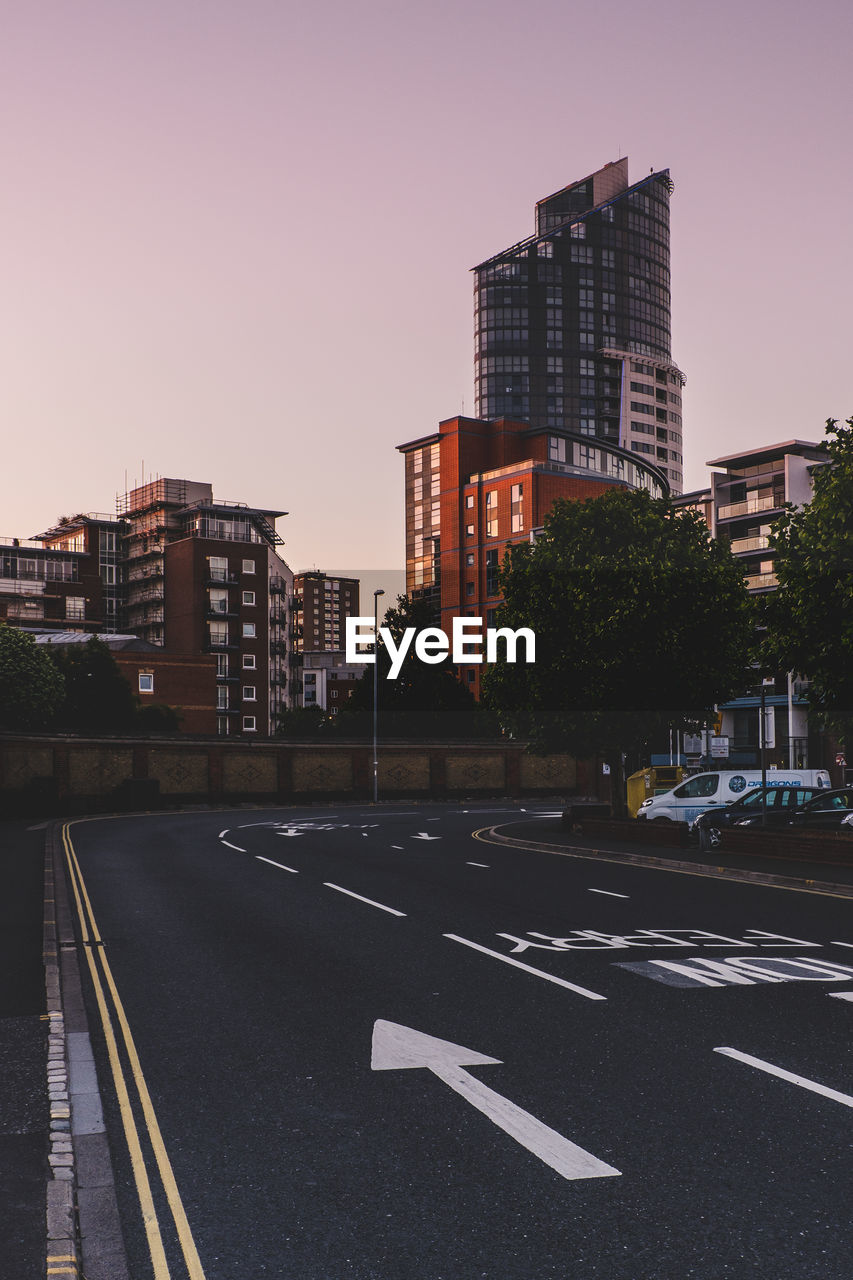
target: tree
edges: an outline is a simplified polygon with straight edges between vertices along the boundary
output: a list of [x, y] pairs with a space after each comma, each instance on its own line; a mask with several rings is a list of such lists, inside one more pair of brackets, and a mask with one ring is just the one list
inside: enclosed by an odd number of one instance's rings
[[736, 693], [743, 683], [753, 637], [752, 608], [740, 568], [725, 545], [712, 540], [703, 520], [694, 513], [674, 510], [667, 499], [652, 499], [648, 493], [613, 488], [592, 501], [558, 501], [545, 519], [544, 532], [535, 542], [510, 546], [500, 577], [505, 603], [497, 612], [498, 626], [531, 627], [536, 636], [536, 663], [511, 665], [502, 659], [484, 677], [484, 697], [505, 726], [540, 749], [563, 749], [581, 756], [600, 753], [609, 760], [618, 804], [622, 804], [622, 754], [643, 751], [651, 742], [667, 740], [667, 729], [703, 724], [715, 704]]
[[770, 541], [775, 553], [773, 565], [779, 584], [777, 591], [766, 598], [765, 619], [768, 628], [763, 660], [771, 668], [799, 673], [809, 678], [808, 701], [813, 712], [849, 742], [853, 736], [853, 417], [842, 426], [830, 418], [826, 424], [827, 465], [817, 466], [813, 474], [813, 497], [809, 504], [799, 509], [791, 507], [773, 524]]
[[65, 698], [57, 716], [57, 727], [76, 733], [123, 732], [132, 729], [136, 714], [136, 700], [129, 684], [122, 674], [107, 646], [93, 635], [85, 644], [77, 644], [55, 649], [54, 659], [65, 680]]
[[[450, 738], [493, 736], [499, 732], [497, 724], [456, 677], [449, 657], [436, 664], [423, 663], [410, 647], [397, 678], [389, 680], [390, 659], [384, 646], [379, 643], [378, 704], [380, 729], [383, 736]], [[372, 664], [365, 667], [365, 673], [335, 717], [335, 731], [342, 735], [368, 737], [372, 733], [374, 668]], [[396, 608], [388, 609], [383, 623], [398, 645], [406, 628], [413, 627], [418, 631], [436, 625], [430, 604], [423, 600], [398, 595]]]
[[3, 622], [0, 626], [0, 728], [11, 730], [39, 729], [45, 727], [60, 705], [64, 695], [64, 682], [46, 647], [37, 645], [33, 637]]

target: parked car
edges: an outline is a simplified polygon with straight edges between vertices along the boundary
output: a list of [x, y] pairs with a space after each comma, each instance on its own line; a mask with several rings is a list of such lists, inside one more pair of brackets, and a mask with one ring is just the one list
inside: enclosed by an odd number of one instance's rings
[[702, 848], [716, 848], [721, 844], [721, 831], [736, 825], [766, 825], [776, 827], [790, 823], [794, 812], [817, 795], [822, 798], [830, 793], [813, 786], [767, 785], [763, 787], [757, 787], [730, 804], [702, 812], [690, 825], [691, 832], [698, 835]]
[[853, 785], [818, 794], [799, 810], [791, 815], [791, 823], [794, 829], [813, 830], [828, 830], [853, 835]]

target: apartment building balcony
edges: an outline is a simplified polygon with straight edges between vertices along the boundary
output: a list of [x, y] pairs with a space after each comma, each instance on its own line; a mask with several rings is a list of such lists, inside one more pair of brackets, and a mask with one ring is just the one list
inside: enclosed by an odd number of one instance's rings
[[768, 549], [770, 545], [770, 540], [768, 536], [764, 535], [759, 536], [745, 537], [732, 539], [729, 545], [731, 552], [735, 555], [762, 550]]
[[755, 514], [782, 510], [785, 500], [783, 493], [771, 497], [755, 498], [749, 498], [744, 501], [719, 506], [717, 510], [717, 520], [728, 520]]
[[225, 570], [209, 569], [209, 567], [204, 580], [206, 585], [236, 585], [239, 581], [238, 575], [229, 572]]
[[774, 571], [754, 574], [746, 574], [745, 579], [747, 587], [750, 591], [767, 590], [774, 588], [778, 585], [778, 578]]
[[286, 655], [288, 651], [288, 647], [286, 642], [282, 640], [270, 640], [270, 654], [275, 655]]
[[214, 653], [236, 651], [239, 649], [239, 645], [229, 640], [223, 640], [207, 639], [204, 644], [205, 651]]
[[205, 608], [205, 618], [222, 620], [229, 619], [236, 619], [239, 615], [238, 610], [230, 606], [223, 608], [208, 603]]

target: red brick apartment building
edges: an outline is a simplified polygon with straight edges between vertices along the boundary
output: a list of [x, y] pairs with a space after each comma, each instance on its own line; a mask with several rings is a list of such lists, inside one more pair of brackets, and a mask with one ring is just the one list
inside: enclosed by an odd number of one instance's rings
[[287, 513], [214, 499], [210, 484], [164, 477], [129, 492], [117, 505], [122, 522], [121, 557], [124, 577], [122, 618], [126, 629], [174, 653], [209, 653], [216, 656], [216, 725], [219, 735], [273, 735], [288, 703], [291, 645], [292, 572], [276, 551], [283, 541], [275, 529], [275, 519]]
[[[501, 601], [497, 572], [510, 543], [529, 540], [557, 499], [590, 500], [611, 487], [644, 488], [657, 498], [670, 493], [664, 471], [613, 442], [509, 419], [487, 420], [458, 417], [441, 422], [437, 433], [397, 446], [405, 457], [407, 594], [424, 596], [432, 603], [439, 625], [450, 635], [454, 616], [482, 617], [487, 626]], [[480, 665], [461, 668], [459, 677], [478, 694]]]

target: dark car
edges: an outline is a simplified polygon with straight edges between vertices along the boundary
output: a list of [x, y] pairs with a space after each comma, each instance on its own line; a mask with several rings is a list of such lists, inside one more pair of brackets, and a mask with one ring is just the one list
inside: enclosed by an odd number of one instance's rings
[[[818, 787], [766, 785], [752, 790], [726, 806], [712, 809], [700, 814], [690, 828], [699, 838], [701, 848], [714, 848], [720, 846], [722, 830], [735, 825], [762, 825], [763, 817], [766, 825], [776, 827], [789, 824], [794, 813], [807, 803], [833, 793], [823, 792]], [[762, 815], [762, 796], [764, 796], [764, 815]]]
[[853, 835], [853, 785], [838, 789], [820, 792], [797, 812], [791, 815], [792, 826], [796, 829], [813, 830], [828, 830]]

